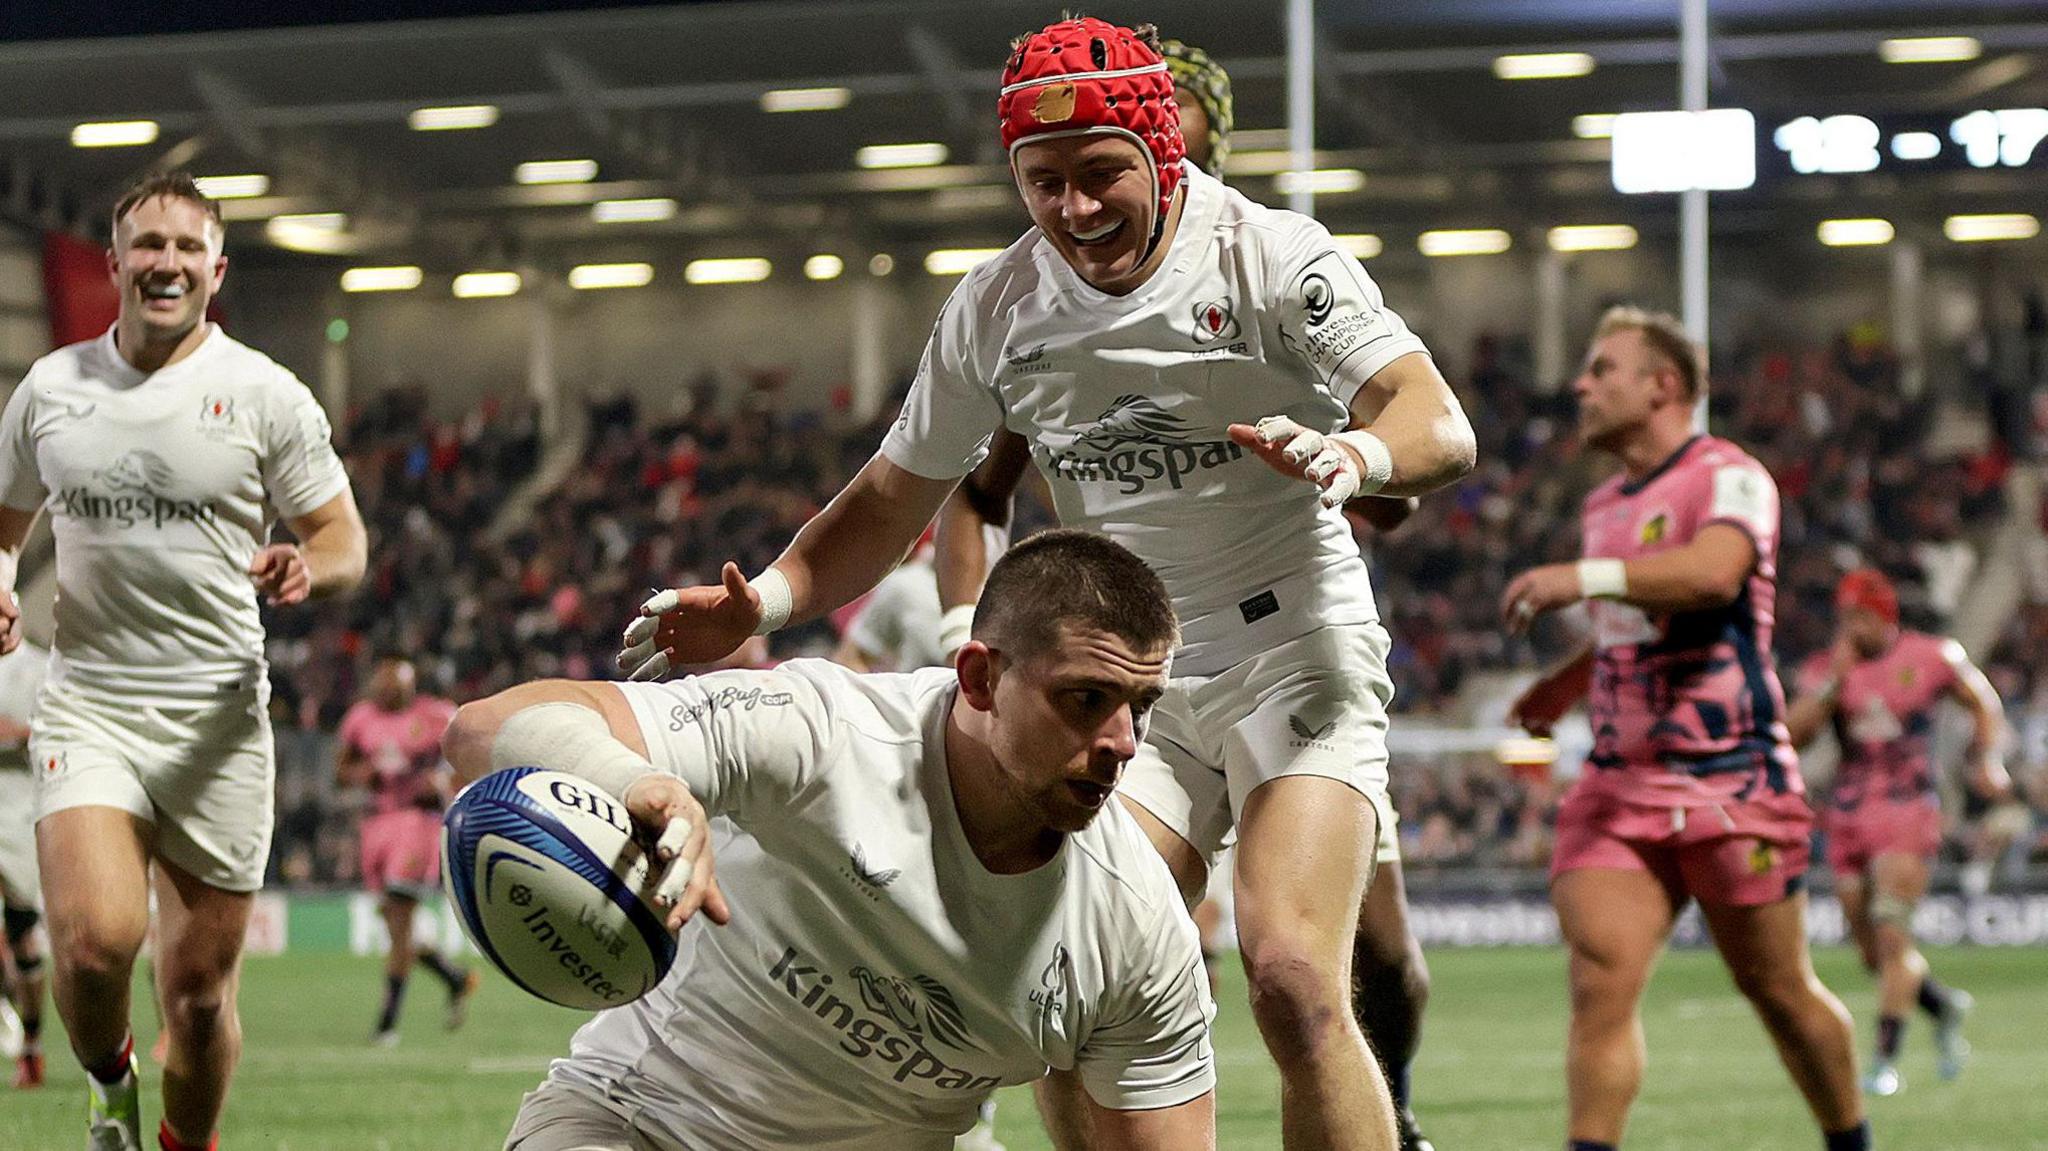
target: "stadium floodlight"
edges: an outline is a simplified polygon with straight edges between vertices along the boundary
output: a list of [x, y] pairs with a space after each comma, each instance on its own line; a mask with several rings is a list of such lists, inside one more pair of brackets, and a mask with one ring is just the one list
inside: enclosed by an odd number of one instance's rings
[[679, 205], [673, 198], [658, 197], [648, 198], [600, 200], [592, 205], [592, 219], [598, 223], [654, 222], [670, 219], [677, 213]]
[[755, 257], [742, 258], [716, 258], [693, 260], [685, 266], [685, 281], [694, 285], [748, 283], [764, 280], [772, 273], [772, 264], [768, 259]]
[[423, 278], [422, 269], [416, 266], [376, 266], [348, 268], [341, 276], [340, 285], [342, 291], [352, 293], [404, 291], [418, 288]]
[[1493, 62], [1493, 72], [1500, 80], [1511, 80], [1574, 78], [1592, 73], [1596, 66], [1596, 60], [1591, 54], [1580, 52], [1559, 52], [1561, 53], [1517, 54], [1497, 56]]
[[831, 254], [816, 254], [807, 258], [803, 266], [803, 271], [806, 278], [815, 281], [831, 280], [840, 276], [844, 269], [844, 262], [841, 257]]
[[893, 272], [895, 265], [894, 257], [887, 253], [877, 253], [870, 258], [868, 268], [871, 275], [877, 277], [886, 277]]
[[1572, 130], [1575, 137], [1583, 139], [1602, 139], [1611, 138], [1616, 115], [1612, 113], [1589, 113], [1574, 116], [1572, 122]]
[[1879, 44], [1879, 57], [1886, 62], [1896, 64], [1950, 62], [1960, 62], [1976, 59], [1981, 55], [1982, 45], [1976, 38], [1968, 36], [1936, 36], [1886, 39]]
[[855, 164], [864, 169], [880, 169], [935, 166], [945, 163], [950, 154], [946, 144], [933, 142], [872, 145], [859, 148], [855, 154]]
[[1005, 249], [999, 248], [936, 249], [925, 256], [924, 267], [927, 273], [936, 276], [962, 275], [1001, 253]]
[[570, 269], [567, 279], [570, 287], [579, 290], [594, 290], [645, 286], [652, 281], [654, 274], [653, 264], [644, 262], [589, 264], [576, 266]]
[[1692, 189], [1741, 190], [1755, 184], [1756, 152], [1754, 115], [1745, 109], [1716, 109], [1698, 112], [1673, 111], [1618, 114], [1614, 122], [1611, 175], [1614, 188], [1621, 193], [1679, 192]]
[[1823, 220], [1817, 227], [1818, 240], [1824, 245], [1833, 247], [1885, 245], [1891, 242], [1895, 234], [1894, 226], [1888, 221], [1880, 218], [1844, 218]]
[[494, 125], [499, 117], [499, 110], [495, 105], [478, 104], [468, 105], [425, 107], [413, 110], [408, 116], [408, 124], [414, 131], [435, 131], [481, 129]]
[[1382, 239], [1376, 234], [1336, 234], [1331, 237], [1341, 250], [1360, 260], [1371, 259], [1381, 254], [1383, 247]]
[[1547, 234], [1548, 247], [1557, 252], [1572, 252], [1626, 250], [1634, 247], [1638, 241], [1638, 232], [1633, 226], [1622, 224], [1574, 225], [1552, 227]]
[[260, 197], [268, 193], [270, 182], [269, 176], [261, 174], [243, 174], [195, 177], [194, 182], [202, 194], [213, 200], [241, 199]]
[[157, 139], [160, 129], [158, 122], [151, 120], [134, 120], [130, 121], [90, 122], [78, 124], [71, 129], [70, 143], [76, 148], [101, 148], [138, 146], [150, 144]]
[[529, 160], [516, 165], [514, 180], [521, 185], [584, 183], [594, 179], [598, 170], [598, 163], [592, 159]]
[[1942, 150], [1942, 140], [1936, 133], [1921, 131], [1911, 131], [1894, 134], [1890, 144], [1891, 151], [1896, 158], [1907, 161], [1921, 161], [1935, 158]]
[[1467, 229], [1463, 230], [1436, 230], [1423, 232], [1418, 239], [1418, 248], [1424, 256], [1443, 257], [1495, 254], [1508, 250], [1512, 242], [1508, 232], [1498, 229]]
[[509, 296], [518, 293], [522, 286], [522, 277], [517, 271], [476, 271], [455, 276], [452, 287], [453, 295], [458, 298], [488, 298]]
[[1366, 174], [1359, 169], [1343, 168], [1302, 171], [1283, 171], [1276, 174], [1275, 181], [1276, 190], [1284, 196], [1304, 192], [1323, 195], [1344, 194], [1359, 191], [1366, 183]]
[[1951, 215], [1944, 222], [1943, 230], [1946, 237], [1954, 242], [1977, 242], [2030, 239], [2040, 232], [2039, 220], [2033, 215], [2020, 213]]
[[851, 100], [851, 89], [844, 87], [814, 87], [768, 90], [761, 95], [759, 103], [763, 112], [782, 113], [836, 110], [845, 107]]
[[272, 217], [265, 224], [265, 237], [278, 247], [301, 252], [334, 254], [343, 253], [353, 245], [347, 233], [348, 217], [338, 212], [284, 214]]

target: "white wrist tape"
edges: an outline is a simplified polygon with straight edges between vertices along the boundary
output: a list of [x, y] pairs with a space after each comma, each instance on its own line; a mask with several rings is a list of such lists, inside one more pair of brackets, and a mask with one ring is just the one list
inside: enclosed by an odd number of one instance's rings
[[1623, 560], [1611, 558], [1597, 558], [1580, 560], [1576, 566], [1581, 585], [1581, 598], [1621, 598], [1627, 594], [1626, 566]]
[[770, 566], [750, 582], [761, 599], [762, 617], [754, 632], [755, 635], [768, 635], [786, 625], [793, 611], [793, 592], [786, 578], [777, 568]]
[[1345, 430], [1332, 434], [1329, 439], [1342, 443], [1356, 450], [1365, 465], [1356, 496], [1374, 495], [1391, 481], [1393, 474], [1393, 462], [1390, 451], [1382, 439], [1369, 430]]
[[516, 766], [535, 766], [580, 777], [617, 799], [623, 800], [626, 789], [635, 781], [656, 771], [649, 762], [614, 737], [604, 716], [589, 707], [567, 702], [545, 702], [519, 710], [502, 724], [490, 750], [493, 771]]
[[941, 651], [950, 657], [971, 639], [971, 631], [976, 605], [972, 604], [962, 604], [945, 610], [940, 619], [939, 644]]

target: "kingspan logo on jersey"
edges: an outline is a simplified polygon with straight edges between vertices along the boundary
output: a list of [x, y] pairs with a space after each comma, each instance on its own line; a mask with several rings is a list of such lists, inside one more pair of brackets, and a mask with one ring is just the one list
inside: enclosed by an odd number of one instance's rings
[[109, 520], [129, 529], [146, 523], [159, 529], [171, 523], [214, 523], [218, 518], [218, 510], [211, 502], [175, 499], [161, 494], [174, 478], [173, 468], [160, 456], [147, 450], [133, 450], [93, 473], [88, 482], [59, 490], [56, 501], [60, 513], [82, 519]]
[[1187, 476], [1244, 458], [1244, 450], [1230, 440], [1189, 440], [1190, 430], [1181, 419], [1147, 397], [1128, 394], [1117, 397], [1099, 418], [1078, 428], [1076, 437], [1068, 448], [1049, 452], [1050, 470], [1061, 477], [1077, 483], [1108, 482], [1119, 483], [1122, 494], [1135, 494], [1163, 479], [1175, 490], [1183, 489]]
[[840, 1034], [839, 1050], [857, 1059], [881, 1061], [895, 1083], [921, 1082], [938, 1089], [977, 1092], [999, 1085], [999, 1077], [952, 1066], [934, 1052], [935, 1046], [959, 1050], [969, 1045], [963, 1013], [951, 991], [938, 981], [922, 974], [906, 978], [881, 974], [861, 964], [848, 972], [857, 991], [858, 1005], [834, 992], [835, 979], [807, 961], [795, 947], [787, 947], [767, 975], [793, 1001]]

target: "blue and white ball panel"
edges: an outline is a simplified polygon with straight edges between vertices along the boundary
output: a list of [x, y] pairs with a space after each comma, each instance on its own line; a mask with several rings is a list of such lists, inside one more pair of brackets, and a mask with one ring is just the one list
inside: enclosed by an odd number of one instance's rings
[[651, 892], [650, 859], [633, 837], [624, 805], [577, 777], [536, 767], [515, 767], [486, 775], [459, 794], [443, 819], [443, 878], [464, 928], [481, 951], [514, 982], [541, 999], [580, 1010], [601, 1010], [633, 1002], [653, 989], [667, 973], [676, 956], [676, 942], [641, 892]]

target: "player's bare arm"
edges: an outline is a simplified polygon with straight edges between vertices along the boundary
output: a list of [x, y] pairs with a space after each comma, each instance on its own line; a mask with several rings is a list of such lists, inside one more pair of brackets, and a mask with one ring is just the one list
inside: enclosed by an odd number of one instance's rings
[[1214, 1091], [1177, 1106], [1147, 1110], [1116, 1110], [1104, 1107], [1089, 1098], [1087, 1105], [1090, 1112], [1089, 1127], [1093, 1137], [1088, 1146], [1095, 1151], [1210, 1151], [1216, 1147]]
[[1408, 496], [1425, 494], [1467, 475], [1476, 463], [1476, 437], [1457, 397], [1427, 354], [1414, 352], [1394, 360], [1372, 376], [1353, 398], [1350, 430], [1327, 437], [1281, 416], [1263, 418], [1257, 425], [1233, 424], [1228, 431], [1232, 439], [1284, 474], [1302, 476], [1319, 486], [1326, 505], [1335, 506], [1360, 495]]
[[336, 761], [336, 782], [340, 787], [353, 788], [368, 786], [372, 775], [372, 765], [370, 759], [352, 742], [344, 742]]
[[1729, 524], [1706, 525], [1688, 544], [1654, 555], [1629, 560], [1589, 559], [1573, 564], [1547, 564], [1522, 573], [1509, 584], [1500, 603], [1504, 623], [1512, 634], [1525, 630], [1537, 615], [1590, 598], [1609, 598], [1654, 613], [1674, 613], [1722, 608], [1736, 601], [1757, 562], [1756, 544], [1746, 532]]
[[22, 547], [39, 514], [39, 509], [26, 510], [0, 505], [0, 654], [10, 653], [18, 646], [22, 638], [19, 611], [14, 592], [18, 564]]
[[309, 512], [288, 522], [299, 543], [273, 543], [257, 551], [247, 570], [267, 602], [274, 605], [298, 603], [350, 590], [362, 581], [367, 562], [367, 534], [351, 494], [346, 491]]
[[1813, 690], [1804, 692], [1787, 707], [1786, 720], [1790, 740], [1793, 746], [1802, 748], [1818, 736], [1822, 728], [1836, 713], [1843, 677], [1853, 669], [1857, 659], [1854, 648], [1846, 634], [1838, 634], [1831, 648], [1827, 679]]
[[1509, 708], [1509, 721], [1522, 727], [1535, 737], [1547, 737], [1564, 715], [1584, 697], [1588, 691], [1595, 659], [1595, 650], [1589, 644], [1559, 666], [1538, 677]]
[[1029, 445], [1021, 435], [1003, 428], [994, 434], [988, 455], [947, 499], [941, 511], [935, 541], [934, 564], [942, 606], [948, 609], [972, 605], [977, 601], [990, 563], [984, 530], [985, 526], [1008, 527], [1013, 514], [1015, 494], [1030, 464]]
[[679, 930], [699, 909], [716, 924], [728, 923], [731, 914], [717, 885], [706, 812], [682, 780], [650, 763], [646, 742], [626, 700], [616, 688], [604, 683], [554, 680], [521, 685], [459, 709], [443, 738], [443, 754], [464, 785], [496, 769], [538, 762], [586, 780], [624, 804], [641, 837], [668, 867], [652, 898], [671, 931]]
[[789, 547], [762, 576], [750, 581], [730, 562], [721, 572], [721, 584], [663, 591], [650, 598], [627, 628], [617, 667], [634, 679], [659, 679], [676, 665], [711, 662], [732, 653], [749, 636], [829, 613], [869, 590], [900, 563], [957, 483], [954, 479], [934, 480], [903, 469], [878, 452], [833, 500], [799, 532]]
[[1970, 770], [1969, 785], [1985, 799], [1998, 799], [2011, 794], [2012, 782], [2002, 759], [2006, 736], [2002, 701], [1984, 673], [1969, 659], [1959, 643], [1950, 640], [1943, 652], [1957, 674], [1948, 694], [1971, 714], [1973, 728], [1965, 758]]

